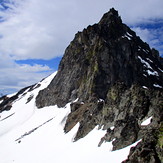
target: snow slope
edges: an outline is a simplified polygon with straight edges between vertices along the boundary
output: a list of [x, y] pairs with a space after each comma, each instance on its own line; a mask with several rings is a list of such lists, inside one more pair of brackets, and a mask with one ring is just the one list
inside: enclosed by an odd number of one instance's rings
[[[56, 106], [45, 107], [41, 109], [37, 109], [35, 103], [35, 99], [39, 91], [39, 90], [43, 89], [49, 85], [56, 73], [55, 73], [38, 83], [42, 85], [34, 90], [29, 92], [26, 89], [26, 94], [20, 95], [18, 100], [14, 101], [13, 106], [10, 111], [5, 111], [0, 114], [0, 162], [3, 163], [55, 163], [77, 163], [88, 163], [92, 162], [97, 163], [101, 162], [104, 163], [119, 163], [127, 158], [129, 151], [131, 146], [124, 148], [124, 149], [112, 152], [112, 143], [104, 143], [101, 147], [97, 147], [100, 140], [105, 134], [106, 131], [99, 130], [97, 125], [85, 138], [81, 139], [76, 142], [73, 142], [73, 138], [78, 130], [79, 124], [76, 125], [69, 133], [65, 134], [63, 130], [66, 118], [70, 111], [70, 103], [63, 108], [59, 108]], [[27, 103], [28, 98], [33, 96], [32, 100]]]

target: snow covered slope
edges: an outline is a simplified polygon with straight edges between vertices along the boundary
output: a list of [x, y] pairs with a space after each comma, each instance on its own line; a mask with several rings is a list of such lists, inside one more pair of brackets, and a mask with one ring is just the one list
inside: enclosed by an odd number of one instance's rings
[[[101, 138], [105, 135], [106, 131], [99, 130], [97, 125], [85, 138], [81, 139], [76, 142], [73, 142], [73, 138], [78, 130], [79, 124], [76, 125], [69, 133], [65, 134], [63, 130], [67, 116], [70, 112], [70, 102], [63, 108], [59, 108], [56, 106], [45, 107], [41, 109], [37, 109], [35, 103], [35, 99], [39, 91], [43, 89], [49, 85], [56, 73], [54, 73], [36, 85], [32, 91], [27, 90], [19, 95], [18, 99], [12, 102], [12, 108], [8, 111], [3, 111], [0, 115], [0, 162], [3, 163], [55, 163], [77, 163], [88, 163], [92, 162], [97, 163], [101, 162], [104, 163], [119, 163], [126, 159], [129, 152], [131, 146], [123, 149], [112, 152], [112, 143], [106, 143], [99, 147], [98, 148], [98, 144]], [[40, 85], [40, 87], [36, 86]]]

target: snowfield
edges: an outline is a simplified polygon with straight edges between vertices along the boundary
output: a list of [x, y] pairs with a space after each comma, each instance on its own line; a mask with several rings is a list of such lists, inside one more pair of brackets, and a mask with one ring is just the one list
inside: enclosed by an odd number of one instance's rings
[[[37, 109], [35, 103], [35, 99], [39, 91], [43, 89], [49, 85], [51, 81], [54, 77], [56, 72], [39, 83], [37, 83], [42, 85], [30, 92], [27, 90], [25, 95], [21, 95], [13, 104], [13, 106], [10, 111], [5, 111], [0, 114], [0, 162], [3, 163], [71, 163], [88, 163], [92, 162], [97, 163], [101, 162], [104, 163], [120, 163], [127, 158], [131, 146], [135, 146], [138, 142], [130, 146], [123, 149], [112, 152], [112, 143], [105, 143], [100, 147], [98, 147], [98, 142], [99, 144], [101, 138], [105, 135], [106, 131], [102, 130], [98, 130], [98, 125], [84, 138], [74, 142], [73, 139], [78, 129], [79, 125], [78, 123], [69, 133], [65, 134], [63, 130], [67, 116], [70, 112], [70, 102], [63, 108], [59, 108], [56, 106], [45, 107], [41, 109]], [[34, 96], [28, 104], [27, 101], [30, 96]]]

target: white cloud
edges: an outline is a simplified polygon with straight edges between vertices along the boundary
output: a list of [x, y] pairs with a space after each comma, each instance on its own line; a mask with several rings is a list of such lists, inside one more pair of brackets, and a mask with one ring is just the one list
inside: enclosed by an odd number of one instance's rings
[[132, 29], [138, 34], [136, 35], [140, 36], [143, 41], [148, 42], [154, 39], [153, 31], [152, 33], [151, 30], [150, 30], [146, 28], [136, 27]]
[[83, 1], [75, 0], [64, 1], [50, 0], [26, 0], [22, 1], [18, 0], [13, 1], [18, 3], [13, 6], [13, 10], [10, 10], [2, 15], [8, 20], [1, 23], [0, 30], [0, 34], [2, 37], [0, 40], [0, 51], [6, 55], [11, 53], [14, 59], [22, 59], [37, 58], [48, 59], [52, 58], [56, 56], [62, 56], [66, 47], [73, 38], [76, 32], [91, 24], [98, 22], [104, 12], [107, 12], [112, 6], [119, 10], [119, 12], [122, 17], [124, 22], [133, 25], [142, 22], [146, 22], [156, 18], [163, 18], [163, 9], [162, 11], [163, 1], [161, 0], [139, 0], [135, 1], [127, 0], [122, 1], [118, 0], [101, 0], [103, 1], [95, 0], [81, 0]]
[[162, 19], [163, 17], [163, 10], [161, 9], [163, 5], [163, 1], [161, 0], [138, 0], [134, 1], [128, 0], [120, 1], [122, 2], [120, 4], [118, 0], [116, 1], [117, 3], [116, 5], [119, 9], [119, 11], [123, 18], [124, 22], [129, 23], [127, 24], [134, 25], [140, 23], [144, 23], [149, 22], [154, 19]]
[[[32, 59], [49, 59], [63, 55], [65, 49], [73, 38], [76, 33], [91, 24], [97, 23], [105, 12], [106, 12], [112, 7], [118, 10], [124, 22], [130, 25], [134, 26], [140, 23], [153, 23], [154, 21], [163, 18], [163, 12], [162, 8], [163, 4], [163, 0], [139, 0], [135, 1], [127, 0], [80, 0], [39, 0], [5, 0], [10, 2], [8, 10], [2, 11], [3, 6], [0, 4], [0, 16], [3, 20], [0, 24], [0, 58], [1, 56], [0, 65], [0, 72], [1, 76], [0, 81], [0, 87], [3, 88], [16, 87], [20, 88], [34, 83], [47, 75], [51, 71], [48, 66], [38, 65], [31, 66], [29, 65], [19, 65], [14, 62], [14, 60]], [[163, 41], [162, 36], [158, 38], [159, 31], [152, 33], [147, 29], [142, 29], [137, 27], [136, 30], [143, 39], [144, 40], [161, 49], [161, 45], [157, 46], [160, 39]], [[39, 73], [38, 71], [43, 71], [43, 73]]]
[[162, 27], [160, 28], [155, 28], [157, 29], [151, 28], [152, 29], [138, 27], [134, 27], [133, 29], [141, 39], [149, 44], [152, 49], [153, 47], [157, 49], [158, 51], [159, 49], [160, 54], [163, 55], [163, 44], [162, 46], [163, 40], [163, 32], [162, 34], [163, 29]]
[[46, 71], [50, 71], [51, 69], [46, 65], [43, 66], [43, 65], [36, 64], [32, 66], [27, 64], [22, 64], [20, 65], [19, 66], [19, 67], [22, 71], [27, 72], [39, 72]]
[[7, 91], [7, 93], [10, 93], [10, 91], [16, 91], [26, 86], [32, 85], [33, 84], [41, 80], [45, 77], [49, 75], [52, 71], [48, 66], [44, 65], [40, 65], [36, 64], [32, 66], [30, 65], [24, 64], [20, 64], [22, 65], [17, 64], [10, 59], [8, 58], [3, 58], [0, 54], [0, 58], [1, 56], [2, 60], [0, 60], [0, 75], [1, 73], [0, 82], [0, 93]]

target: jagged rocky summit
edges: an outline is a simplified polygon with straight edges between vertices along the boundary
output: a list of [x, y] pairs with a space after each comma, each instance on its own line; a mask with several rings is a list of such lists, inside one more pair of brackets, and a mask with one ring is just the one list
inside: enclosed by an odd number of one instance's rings
[[148, 44], [144, 43], [130, 28], [123, 24], [121, 19], [118, 14], [118, 12], [113, 9], [103, 16], [99, 23], [92, 26], [88, 26], [88, 28], [76, 34], [74, 40], [70, 44], [66, 50], [62, 60], [59, 66], [58, 73], [52, 82], [47, 89], [43, 90], [40, 94], [37, 99], [37, 105], [39, 108], [45, 106], [56, 104], [61, 107], [65, 105], [66, 103], [75, 99], [79, 97], [79, 101], [91, 101], [93, 98], [106, 100], [107, 96], [108, 90], [113, 86], [119, 83], [129, 88], [134, 85], [138, 85], [141, 87], [146, 87], [150, 89], [158, 89], [162, 88], [163, 83], [162, 82], [163, 77], [161, 67], [162, 69], [162, 62], [157, 51], [153, 49], [151, 50]]
[[[162, 93], [163, 85], [163, 63], [157, 50], [150, 48], [148, 44], [142, 41], [127, 25], [123, 24], [118, 12], [112, 8], [108, 13], [106, 13], [98, 23], [88, 27], [81, 32], [76, 34], [74, 39], [67, 48], [59, 66], [59, 69], [57, 74], [47, 88], [39, 92], [36, 100], [36, 104], [38, 108], [51, 105], [57, 105], [61, 107], [65, 106], [67, 103], [77, 99], [77, 101], [71, 104], [71, 112], [68, 116], [64, 131], [68, 132], [80, 121], [80, 125], [75, 141], [87, 135], [95, 126], [99, 125], [99, 128], [106, 130], [106, 134], [101, 140], [99, 147], [103, 141], [113, 141], [113, 150], [121, 149], [141, 139], [143, 140], [131, 151], [129, 157], [125, 162], [161, 162], [162, 158], [162, 142], [162, 134], [160, 137], [163, 127]], [[146, 126], [141, 125], [142, 121], [152, 116], [151, 124]]]
[[[163, 61], [157, 50], [150, 48], [148, 44], [142, 41], [127, 25], [123, 24], [121, 18], [113, 7], [108, 13], [106, 13], [98, 23], [88, 27], [81, 32], [77, 32], [74, 39], [67, 48], [59, 66], [58, 72], [48, 87], [40, 91], [36, 99], [36, 104], [38, 108], [54, 105], [58, 105], [60, 107], [64, 107], [67, 103], [71, 102], [71, 113], [68, 115], [64, 129], [65, 133], [69, 132], [78, 122], [80, 125], [78, 131], [74, 139], [75, 141], [86, 136], [96, 125], [100, 129], [106, 130], [106, 134], [99, 141], [99, 146], [104, 142], [108, 142], [112, 141], [113, 145], [113, 150], [117, 150], [125, 147], [139, 140], [137, 146], [132, 148], [127, 160], [123, 163], [159, 163], [163, 162], [163, 104], [162, 99], [163, 91]], [[12, 101], [16, 99], [19, 95], [23, 93], [26, 88], [24, 88], [15, 95], [10, 98], [2, 97], [3, 102], [0, 105], [0, 112], [11, 108]], [[143, 124], [145, 119], [150, 120], [149, 124]], [[35, 85], [29, 87], [29, 91], [35, 89]], [[30, 96], [29, 102], [32, 98]]]

